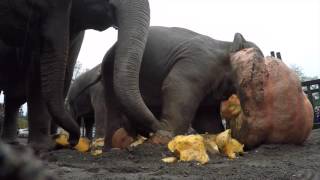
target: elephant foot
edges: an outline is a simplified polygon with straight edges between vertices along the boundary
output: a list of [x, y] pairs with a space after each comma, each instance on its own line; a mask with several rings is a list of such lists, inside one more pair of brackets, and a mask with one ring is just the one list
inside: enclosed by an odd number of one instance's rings
[[72, 148], [73, 148], [81, 152], [85, 152], [89, 150], [90, 146], [90, 141], [88, 138], [84, 137], [79, 138], [77, 143], [73, 143], [75, 142], [73, 140], [69, 138], [69, 134], [67, 133], [62, 133], [58, 134], [52, 135], [52, 138], [55, 143], [55, 149]]
[[79, 140], [78, 144], [73, 148], [80, 152], [88, 152], [90, 149], [90, 145], [91, 141], [87, 138], [85, 137], [81, 137]]
[[74, 147], [79, 143], [80, 137], [81, 136], [75, 135], [70, 134], [69, 138], [69, 142], [70, 146]]
[[55, 143], [55, 149], [70, 148], [69, 139], [68, 141], [69, 137], [68, 134], [60, 133], [62, 134], [58, 134], [52, 135], [52, 138]]
[[148, 142], [155, 144], [168, 144], [168, 143], [174, 136], [172, 132], [163, 130], [160, 130], [158, 131], [149, 138]]
[[29, 141], [29, 145], [34, 151], [36, 155], [40, 155], [42, 154], [53, 150], [56, 149], [56, 145], [52, 139], [48, 137], [49, 138], [45, 138], [42, 140], [31, 140]]

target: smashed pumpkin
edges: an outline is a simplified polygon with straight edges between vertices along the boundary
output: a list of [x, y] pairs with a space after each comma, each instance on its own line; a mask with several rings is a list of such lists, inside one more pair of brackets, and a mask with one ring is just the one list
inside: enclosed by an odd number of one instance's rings
[[123, 149], [129, 147], [131, 143], [135, 142], [134, 141], [133, 137], [129, 135], [127, 131], [123, 128], [120, 128], [116, 130], [112, 137], [112, 147], [114, 148], [118, 148]]
[[96, 156], [101, 155], [103, 153], [104, 141], [106, 139], [102, 138], [96, 138], [98, 139], [94, 139], [92, 142], [91, 147], [91, 155]]
[[[67, 132], [63, 131], [62, 133], [56, 135], [55, 139], [55, 143], [59, 146], [64, 147], [69, 147], [69, 143], [68, 138], [69, 140], [69, 134]], [[77, 145], [74, 147], [77, 151], [82, 152], [87, 152], [90, 148], [90, 140], [88, 138], [84, 137], [80, 137]]]
[[79, 140], [78, 144], [74, 147], [77, 151], [81, 152], [85, 152], [89, 151], [90, 147], [90, 141], [89, 139], [85, 137], [81, 137]]
[[[181, 135], [177, 136], [172, 140], [168, 144], [168, 149], [173, 152], [178, 156], [181, 161], [197, 161], [203, 164], [207, 163], [209, 161], [209, 157], [207, 153], [208, 152], [212, 154], [222, 153], [228, 156], [228, 158], [232, 159], [236, 158], [236, 154], [242, 154], [244, 145], [241, 144], [236, 140], [231, 137], [231, 130], [229, 129], [217, 135], [210, 134], [196, 135], [185, 135], [187, 136]], [[177, 161], [172, 157], [161, 159], [165, 162], [170, 163]]]
[[174, 152], [178, 156], [181, 161], [197, 161], [203, 164], [207, 163], [209, 161], [209, 157], [206, 152], [204, 141], [203, 137], [200, 135], [190, 135], [186, 136], [181, 135], [177, 136], [172, 140], [168, 143], [168, 149], [172, 152]]
[[69, 145], [68, 139], [69, 137], [69, 135], [65, 133], [61, 133], [61, 134], [56, 135], [55, 139], [55, 143], [59, 146], [66, 147]]

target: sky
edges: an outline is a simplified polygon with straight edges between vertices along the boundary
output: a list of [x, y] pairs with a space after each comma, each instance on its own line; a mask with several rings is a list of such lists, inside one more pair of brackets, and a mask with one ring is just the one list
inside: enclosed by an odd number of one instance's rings
[[[295, 65], [300, 67], [305, 75], [310, 76], [320, 76], [320, 0], [149, 0], [151, 12], [151, 20], [150, 24], [154, 26], [183, 27], [219, 40], [232, 41], [235, 33], [238, 32], [242, 34], [246, 40], [254, 42], [261, 48], [265, 55], [269, 55], [271, 51], [281, 52], [283, 61], [288, 65]], [[99, 32], [91, 30], [87, 31], [85, 37], [78, 59], [81, 64], [83, 69], [90, 69], [101, 62], [104, 55], [111, 46], [117, 39], [117, 31], [112, 28], [103, 32]]]

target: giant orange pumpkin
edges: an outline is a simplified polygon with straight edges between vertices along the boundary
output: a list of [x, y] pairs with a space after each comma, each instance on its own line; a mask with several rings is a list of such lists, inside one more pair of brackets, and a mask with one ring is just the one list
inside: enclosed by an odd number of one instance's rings
[[[300, 82], [296, 74], [280, 60], [272, 57], [268, 57], [264, 58], [256, 49], [251, 48], [239, 51], [231, 56], [232, 65], [237, 75], [236, 83], [238, 88], [237, 96], [240, 100], [241, 108], [238, 115], [234, 105], [237, 101], [232, 97], [230, 103], [223, 103], [222, 110], [222, 114], [230, 114], [226, 118], [232, 131], [232, 136], [237, 139], [248, 148], [255, 147], [263, 143], [284, 143], [301, 144], [306, 140], [312, 130], [313, 112], [312, 106], [302, 89]], [[225, 107], [228, 104], [233, 104], [233, 109], [231, 110]]]

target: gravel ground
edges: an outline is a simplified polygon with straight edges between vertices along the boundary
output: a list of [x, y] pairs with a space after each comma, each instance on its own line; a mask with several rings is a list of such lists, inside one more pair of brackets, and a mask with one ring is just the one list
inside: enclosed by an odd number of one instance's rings
[[210, 157], [210, 162], [205, 165], [198, 165], [194, 162], [166, 164], [160, 160], [170, 154], [165, 146], [154, 145], [145, 143], [132, 150], [113, 150], [97, 157], [81, 153], [71, 150], [59, 150], [51, 152], [45, 164], [59, 179], [77, 180], [106, 179], [247, 179], [320, 179], [320, 174], [318, 169], [320, 168], [320, 129], [313, 130], [312, 134], [303, 146], [287, 145], [264, 145], [254, 150], [247, 152], [242, 156], [234, 160], [230, 160], [224, 156], [220, 155], [215, 155]]

